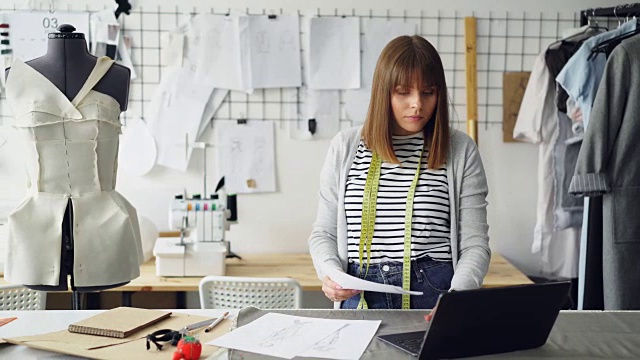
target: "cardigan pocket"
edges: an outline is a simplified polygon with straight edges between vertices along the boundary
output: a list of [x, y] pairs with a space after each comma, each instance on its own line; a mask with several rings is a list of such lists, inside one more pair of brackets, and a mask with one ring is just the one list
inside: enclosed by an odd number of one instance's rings
[[616, 188], [612, 189], [613, 200], [611, 205], [613, 209], [612, 213], [614, 229], [614, 243], [621, 243], [640, 242], [640, 209], [638, 205], [640, 202], [640, 187], [634, 186], [630, 187]]

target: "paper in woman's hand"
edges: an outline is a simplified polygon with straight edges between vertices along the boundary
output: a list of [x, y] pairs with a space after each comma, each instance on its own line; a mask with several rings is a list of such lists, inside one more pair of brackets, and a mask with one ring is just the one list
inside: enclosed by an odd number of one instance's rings
[[398, 286], [382, 284], [364, 280], [358, 278], [347, 274], [337, 269], [328, 269], [327, 274], [331, 279], [331, 280], [337, 283], [344, 289], [350, 289], [357, 290], [378, 292], [399, 294], [422, 295], [424, 292], [414, 291], [407, 291]]

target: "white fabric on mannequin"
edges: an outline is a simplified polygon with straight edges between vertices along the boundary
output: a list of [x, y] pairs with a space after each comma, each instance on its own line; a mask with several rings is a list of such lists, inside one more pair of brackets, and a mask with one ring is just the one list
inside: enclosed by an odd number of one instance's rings
[[73, 206], [73, 228], [74, 250], [73, 277], [75, 286], [83, 287], [108, 285], [130, 281], [139, 276], [139, 266], [143, 260], [139, 226], [136, 210], [127, 200], [114, 190], [117, 171], [117, 158], [120, 129], [120, 106], [113, 97], [92, 90], [114, 62], [104, 57], [98, 59], [92, 72], [72, 102], [50, 81], [36, 70], [19, 60], [15, 62], [7, 80], [7, 99], [16, 117], [11, 124], [19, 131], [26, 152], [29, 186], [26, 199], [9, 215], [9, 248], [4, 277], [8, 282], [32, 285], [59, 285], [62, 222], [69, 198]]

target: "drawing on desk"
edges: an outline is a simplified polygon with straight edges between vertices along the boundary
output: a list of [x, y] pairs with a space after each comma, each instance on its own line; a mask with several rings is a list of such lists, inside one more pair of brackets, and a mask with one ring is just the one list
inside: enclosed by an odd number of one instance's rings
[[272, 347], [283, 342], [288, 338], [296, 336], [304, 326], [313, 323], [310, 321], [302, 321], [298, 319], [294, 319], [291, 324], [283, 328], [274, 331], [260, 342], [258, 344], [263, 347]]
[[326, 337], [304, 352], [301, 356], [308, 357], [317, 357], [337, 359], [357, 359], [361, 357], [381, 324], [381, 321], [358, 320], [350, 320], [349, 324]]
[[326, 338], [340, 329], [346, 326], [349, 321], [295, 316], [276, 313], [267, 313], [261, 317], [226, 334], [208, 343], [210, 345], [235, 349], [273, 356], [277, 356], [290, 359], [303, 353], [321, 340]]
[[350, 326], [348, 325], [343, 328], [338, 330], [313, 346], [313, 350], [321, 352], [326, 352], [330, 351], [335, 350], [335, 346], [338, 342], [340, 338], [340, 334], [342, 330]]

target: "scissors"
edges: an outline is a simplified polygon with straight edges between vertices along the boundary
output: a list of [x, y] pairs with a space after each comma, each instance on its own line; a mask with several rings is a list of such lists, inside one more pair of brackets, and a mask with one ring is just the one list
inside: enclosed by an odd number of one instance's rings
[[188, 332], [192, 331], [208, 326], [213, 323], [216, 319], [215, 318], [202, 321], [192, 324], [186, 326], [178, 330], [164, 329], [158, 330], [146, 336], [146, 347], [148, 351], [150, 348], [150, 342], [154, 343], [159, 351], [163, 349], [163, 345], [158, 342], [170, 342], [171, 346], [176, 346], [182, 337], [184, 337]]

